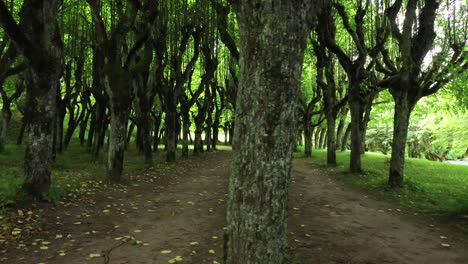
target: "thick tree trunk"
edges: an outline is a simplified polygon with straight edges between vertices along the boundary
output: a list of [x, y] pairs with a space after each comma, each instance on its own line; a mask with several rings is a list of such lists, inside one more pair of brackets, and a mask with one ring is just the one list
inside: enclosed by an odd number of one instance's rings
[[303, 57], [309, 28], [304, 20], [307, 8], [305, 3], [298, 8], [299, 3], [295, 1], [274, 1], [270, 4], [260, 1], [240, 1], [237, 8], [241, 45], [240, 72], [240, 82], [236, 105], [236, 121], [234, 137], [234, 153], [230, 180], [227, 216], [228, 227], [227, 256], [227, 264], [273, 264], [286, 263], [287, 239], [287, 211], [292, 152], [295, 140], [297, 99], [299, 94]]
[[196, 129], [194, 135], [194, 155], [198, 155], [202, 153], [203, 153], [203, 146], [202, 133], [202, 129], [200, 126], [202, 125], [196, 125]]
[[166, 104], [165, 126], [166, 128], [165, 132], [166, 144], [167, 147], [166, 152], [166, 162], [175, 162], [176, 158], [176, 153], [177, 147], [176, 143], [177, 137], [176, 129], [177, 123], [176, 125], [177, 119], [177, 108], [175, 100], [172, 96], [165, 96], [169, 98], [165, 98]]
[[351, 134], [351, 143], [350, 166], [350, 172], [355, 173], [362, 173], [361, 156], [362, 138], [361, 123], [362, 111], [362, 107], [359, 100], [352, 100], [350, 96], [349, 105], [350, 105], [351, 119], [351, 128], [350, 126]]
[[[25, 154], [24, 165], [25, 180], [23, 188], [27, 194], [39, 199], [44, 199], [43, 194], [49, 190], [51, 181], [51, 174], [53, 158], [53, 136], [56, 124], [56, 93], [59, 88], [63, 62], [63, 47], [56, 18], [61, 2], [57, 0], [46, 0], [42, 1], [25, 1], [20, 12], [21, 20], [20, 27], [11, 26], [14, 22], [6, 23], [11, 17], [4, 17], [0, 20], [5, 31], [16, 43], [22, 50], [30, 66], [27, 72], [26, 108], [25, 115], [28, 119], [29, 133], [29, 139]], [[17, 35], [24, 35], [28, 37], [27, 41]]]
[[107, 130], [106, 111], [107, 107], [106, 104], [100, 102], [96, 102], [95, 111], [95, 126], [94, 131], [95, 129], [94, 136], [95, 138], [93, 144], [93, 155], [97, 158], [104, 144], [104, 140], [106, 131]]
[[43, 199], [42, 194], [48, 191], [50, 187], [53, 156], [53, 139], [56, 117], [56, 90], [59, 84], [58, 78], [61, 74], [57, 73], [53, 76], [46, 74], [37, 76], [35, 73], [30, 73], [27, 90], [27, 106], [26, 115], [28, 116], [29, 134], [29, 141], [26, 149], [25, 162], [24, 161], [26, 179], [24, 184], [24, 188], [26, 192], [36, 198]]
[[120, 182], [122, 177], [124, 158], [124, 154], [126, 147], [126, 142], [128, 119], [128, 113], [127, 109], [120, 109], [111, 106], [111, 126], [109, 141], [108, 160], [107, 169], [108, 175], [108, 179], [112, 182]]
[[392, 187], [402, 187], [404, 183], [405, 150], [408, 132], [409, 123], [410, 115], [414, 105], [409, 104], [408, 95], [404, 93], [400, 93], [397, 95], [393, 95], [395, 101], [394, 120], [394, 127], [393, 134], [392, 149], [389, 172], [389, 177], [388, 184]]

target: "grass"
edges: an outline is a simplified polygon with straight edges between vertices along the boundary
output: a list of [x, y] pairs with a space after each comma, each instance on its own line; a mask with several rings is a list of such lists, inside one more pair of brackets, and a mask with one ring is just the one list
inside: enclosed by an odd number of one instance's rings
[[[52, 176], [52, 182], [50, 191], [44, 195], [46, 200], [53, 202], [60, 201], [67, 197], [72, 197], [82, 184], [92, 182], [101, 182], [105, 180], [106, 172], [106, 152], [103, 150], [100, 157], [96, 160], [87, 152], [85, 148], [76, 143], [72, 142], [68, 149], [61, 154], [57, 155], [53, 165]], [[23, 173], [24, 146], [17, 146], [12, 144], [7, 146], [6, 151], [0, 154], [0, 209], [22, 203], [26, 197], [21, 188], [24, 180]], [[132, 145], [126, 153], [124, 172], [142, 171], [148, 168], [142, 156], [138, 154], [133, 145]], [[154, 164], [160, 164], [161, 155], [155, 158], [159, 160]]]
[[[392, 190], [387, 187], [388, 173], [390, 160], [390, 156], [373, 153], [366, 153], [362, 158], [363, 168], [365, 173], [363, 175], [345, 174], [340, 178], [345, 182], [359, 189], [374, 195], [381, 199], [388, 200], [414, 212], [436, 217], [451, 217], [468, 213], [468, 166], [458, 165], [417, 159], [407, 158], [405, 168], [405, 187], [397, 190]], [[349, 152], [337, 152], [337, 160], [338, 166], [330, 169], [345, 173], [349, 167]], [[325, 165], [326, 161], [326, 150], [314, 150], [310, 161], [320, 165]], [[303, 157], [303, 153], [295, 153], [295, 157]]]
[[[45, 199], [55, 203], [68, 197], [72, 197], [78, 192], [83, 184], [92, 184], [105, 181], [107, 154], [105, 147], [101, 152], [100, 158], [96, 159], [81, 146], [74, 139], [67, 150], [57, 156], [53, 165], [51, 190], [45, 194]], [[20, 204], [26, 197], [21, 188], [24, 181], [23, 172], [23, 164], [25, 147], [12, 144], [7, 144], [5, 153], [0, 153], [0, 213], [3, 208]], [[143, 171], [151, 167], [166, 166], [163, 148], [160, 144], [159, 152], [154, 157], [154, 165], [147, 165], [143, 156], [138, 154], [136, 148], [132, 142], [125, 155], [124, 173], [130, 173]], [[222, 150], [230, 149], [230, 146], [219, 144], [217, 149]], [[181, 144], [177, 148], [182, 149]], [[193, 149], [192, 145], [189, 149]]]

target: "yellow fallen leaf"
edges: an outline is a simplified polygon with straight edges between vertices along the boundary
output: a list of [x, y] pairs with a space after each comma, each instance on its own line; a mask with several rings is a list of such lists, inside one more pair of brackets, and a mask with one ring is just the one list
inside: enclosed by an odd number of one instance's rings
[[64, 252], [59, 252], [59, 254], [58, 255], [63, 257], [64, 256], [67, 254]]
[[22, 210], [18, 210], [18, 215], [20, 216], [24, 216], [24, 214]]
[[63, 235], [59, 234], [58, 234], [54, 237], [57, 239], [63, 238]]
[[141, 233], [143, 231], [139, 230], [134, 230], [134, 233]]
[[46, 250], [49, 248], [46, 246], [41, 246], [40, 249], [42, 250]]
[[99, 253], [90, 253], [89, 256], [91, 258], [101, 257], [101, 254]]
[[190, 242], [190, 245], [198, 245], [200, 243], [196, 242]]
[[215, 251], [212, 249], [211, 248], [208, 252], [208, 253], [213, 254], [215, 254]]
[[445, 243], [442, 243], [441, 245], [442, 247], [446, 247], [446, 248], [450, 247], [450, 245]]
[[168, 254], [172, 252], [171, 250], [163, 250], [162, 249], [161, 254]]

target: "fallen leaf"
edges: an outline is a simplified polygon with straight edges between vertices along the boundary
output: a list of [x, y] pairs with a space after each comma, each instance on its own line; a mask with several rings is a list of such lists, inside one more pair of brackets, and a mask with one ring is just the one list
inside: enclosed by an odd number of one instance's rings
[[101, 254], [99, 253], [90, 253], [89, 256], [90, 258], [94, 258], [101, 257]]

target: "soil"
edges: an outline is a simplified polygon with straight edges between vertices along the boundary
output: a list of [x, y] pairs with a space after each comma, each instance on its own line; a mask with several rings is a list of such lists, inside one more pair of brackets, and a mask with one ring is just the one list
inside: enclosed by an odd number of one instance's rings
[[[74, 203], [68, 203], [44, 209], [46, 221], [43, 231], [25, 242], [26, 247], [17, 249], [11, 245], [0, 249], [1, 263], [118, 263], [222, 263], [225, 216], [225, 204], [231, 151], [219, 151], [191, 158], [170, 166], [130, 175], [131, 184], [127, 186], [114, 186], [103, 188], [91, 188]], [[448, 227], [431, 222], [425, 218], [403, 211], [388, 203], [376, 200], [341, 183], [337, 178], [344, 176], [331, 173], [304, 159], [296, 159], [293, 166], [290, 204], [289, 239], [291, 251], [298, 263], [419, 263], [432, 264], [468, 263], [468, 236]]]

